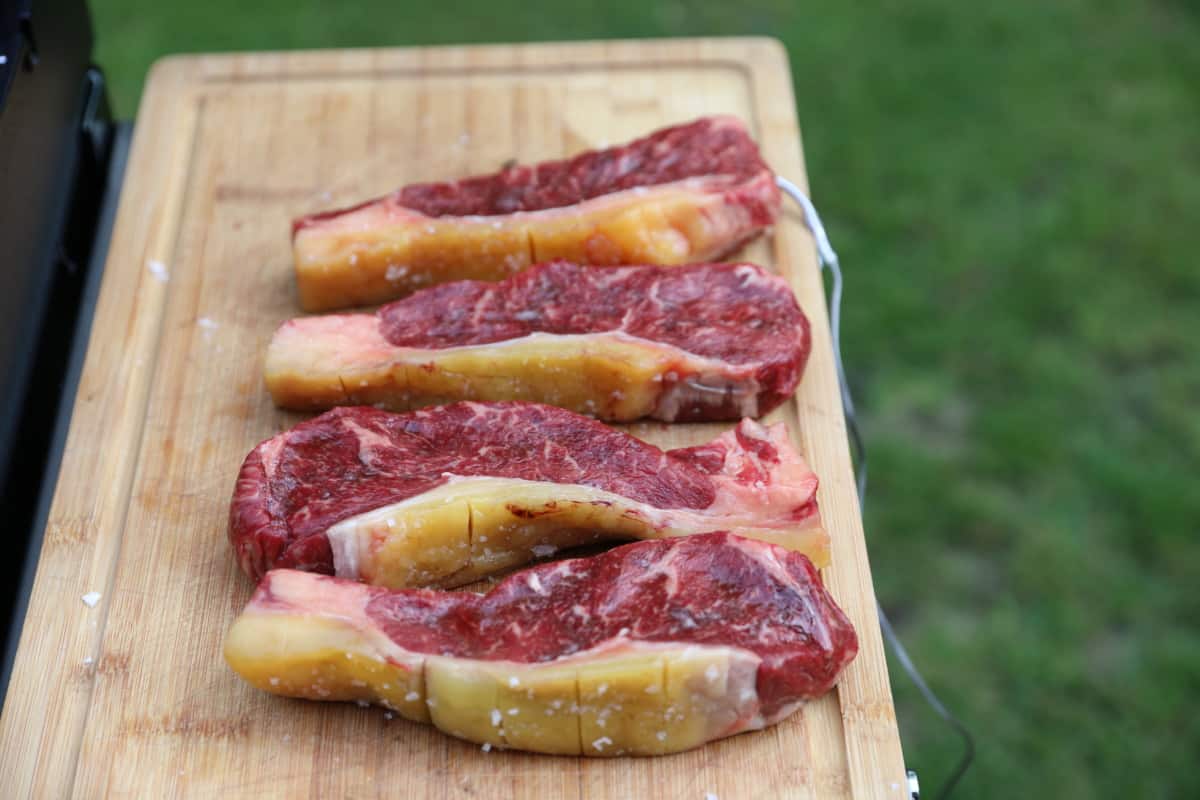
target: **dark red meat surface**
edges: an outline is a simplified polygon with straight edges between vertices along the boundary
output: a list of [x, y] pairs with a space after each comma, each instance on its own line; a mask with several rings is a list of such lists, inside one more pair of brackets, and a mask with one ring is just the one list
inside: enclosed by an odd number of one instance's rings
[[342, 407], [324, 413], [258, 445], [245, 459], [237, 480], [230, 515], [229, 536], [246, 571], [256, 576], [273, 567], [290, 567], [332, 574], [332, 555], [325, 530], [349, 517], [412, 497], [444, 483], [450, 473], [461, 476], [487, 476], [588, 485], [661, 508], [707, 508], [715, 497], [708, 467], [720, 468], [692, 455], [693, 448], [665, 451], [589, 418], [555, 407], [529, 403], [461, 403], [396, 414], [368, 407]]
[[793, 391], [810, 349], [809, 324], [786, 283], [751, 264], [700, 264], [671, 267], [638, 266], [599, 270], [562, 261], [535, 266], [500, 283], [465, 281], [431, 287], [379, 310], [381, 330], [387, 341], [398, 346], [433, 349], [498, 342], [535, 333], [574, 334], [614, 331], [673, 346], [697, 355], [736, 364], [762, 363], [759, 382], [785, 396]]
[[457, 181], [408, 185], [399, 192], [399, 204], [432, 217], [505, 214], [567, 206], [617, 191], [672, 182], [700, 176], [728, 176], [731, 183], [768, 169], [744, 128], [726, 118], [703, 118], [690, 123], [663, 129], [619, 147], [585, 152], [570, 159], [544, 162], [533, 166], [517, 165], [495, 174], [467, 178]]

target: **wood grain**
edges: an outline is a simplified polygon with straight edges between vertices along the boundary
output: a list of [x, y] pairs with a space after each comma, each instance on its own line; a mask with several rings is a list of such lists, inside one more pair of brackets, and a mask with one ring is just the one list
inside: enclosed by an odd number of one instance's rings
[[[261, 382], [263, 349], [277, 323], [296, 314], [287, 235], [292, 216], [381, 194], [403, 183], [494, 170], [511, 157], [529, 162], [626, 140], [663, 125], [718, 111], [743, 117], [775, 170], [806, 186], [787, 57], [777, 42], [756, 38], [175, 57], [158, 63], [148, 81], [72, 424], [8, 698], [0, 722], [0, 767], [9, 797], [265, 796], [458, 798], [465, 797], [759, 798], [904, 797], [903, 765], [838, 395], [820, 278], [808, 232], [795, 212], [743, 255], [787, 275], [814, 324], [814, 351], [797, 399], [771, 416], [787, 421], [822, 482], [819, 498], [833, 541], [833, 565], [824, 576], [861, 635], [861, 651], [836, 690], [775, 728], [663, 758], [596, 760], [490, 752], [370, 709], [286, 700], [255, 691], [238, 680], [220, 659], [222, 637], [253, 587], [236, 569], [224, 534], [228, 501], [239, 462], [253, 445], [300, 419], [273, 408]], [[724, 426], [630, 425], [631, 432], [666, 447], [705, 441]], [[94, 609], [79, 600], [90, 590], [102, 593]], [[156, 260], [169, 278], [161, 282], [147, 266]]]

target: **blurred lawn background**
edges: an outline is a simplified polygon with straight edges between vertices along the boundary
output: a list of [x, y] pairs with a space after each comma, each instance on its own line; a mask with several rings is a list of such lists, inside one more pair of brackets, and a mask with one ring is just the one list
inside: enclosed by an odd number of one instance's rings
[[[213, 0], [179, 5], [148, 0], [94, 0], [99, 55], [121, 116], [133, 116], [146, 70], [157, 56], [174, 52], [725, 34], [768, 34], [782, 39], [790, 52], [813, 192], [848, 276], [844, 348], [872, 456], [866, 527], [878, 592], [929, 681], [976, 734], [980, 754], [958, 798], [1196, 797], [1200, 746], [1200, 368], [1195, 349], [1200, 322], [1200, 7], [1187, 1], [957, 3], [949, 0], [880, 3], [871, 11], [834, 1], [527, 3], [496, 0], [451, 3]], [[959, 747], [893, 662], [892, 671], [908, 764], [919, 770], [929, 796], [953, 766]]]

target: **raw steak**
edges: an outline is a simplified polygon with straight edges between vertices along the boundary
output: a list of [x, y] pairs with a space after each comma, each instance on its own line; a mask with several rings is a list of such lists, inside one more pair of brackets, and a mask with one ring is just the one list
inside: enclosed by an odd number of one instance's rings
[[828, 537], [822, 528], [816, 501], [817, 478], [790, 445], [782, 423], [768, 429], [749, 419], [705, 445], [666, 452], [593, 420], [559, 408], [531, 403], [463, 403], [400, 414], [364, 407], [337, 408], [262, 443], [248, 455], [239, 474], [231, 507], [229, 533], [242, 568], [254, 579], [273, 567], [299, 568], [394, 587], [464, 584], [566, 547], [615, 538], [658, 538], [726, 529], [805, 552], [821, 567], [828, 563]]
[[536, 266], [497, 284], [468, 280], [430, 288], [380, 309], [379, 313], [298, 318], [282, 324], [273, 337], [266, 356], [265, 378], [275, 403], [283, 407], [306, 410], [365, 403], [400, 411], [455, 400], [529, 400], [548, 403], [616, 422], [652, 417], [669, 422], [734, 419], [767, 413], [794, 392], [810, 349], [809, 325], [785, 281], [749, 264], [626, 267], [598, 270], [561, 261]]
[[442, 183], [410, 185], [384, 197], [351, 208], [302, 217], [293, 223], [293, 249], [301, 306], [309, 311], [383, 302], [428, 285], [463, 279], [499, 280], [538, 262], [560, 259], [592, 265], [671, 264], [717, 260], [774, 223], [781, 202], [773, 176], [741, 122], [731, 117], [712, 117], [661, 130], [623, 146], [583, 153], [567, 160], [507, 168], [495, 174]]
[[456, 736], [486, 745], [551, 753], [599, 756], [667, 754], [780, 721], [805, 701], [829, 690], [858, 649], [854, 630], [823, 587], [807, 557], [770, 544], [718, 532], [697, 536], [630, 544], [593, 557], [539, 565], [507, 578], [486, 595], [428, 590], [391, 590], [290, 570], [270, 571], [228, 634], [224, 654], [234, 670], [256, 687], [284, 696], [377, 703]]

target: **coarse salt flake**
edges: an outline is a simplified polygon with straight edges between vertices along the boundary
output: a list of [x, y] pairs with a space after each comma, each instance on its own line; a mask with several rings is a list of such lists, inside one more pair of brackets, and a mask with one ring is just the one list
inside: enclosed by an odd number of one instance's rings
[[514, 688], [520, 686], [520, 681], [518, 677], [514, 675], [509, 677], [508, 682], [509, 687]]
[[158, 281], [166, 283], [169, 279], [169, 274], [166, 266], [162, 261], [156, 260], [151, 260], [147, 262], [147, 269]]
[[81, 596], [82, 602], [91, 608], [94, 608], [98, 603], [101, 598], [101, 593], [95, 591], [91, 591]]
[[481, 750], [486, 753], [491, 751], [492, 747], [491, 743], [485, 743], [481, 746]]
[[420, 696], [416, 691], [409, 691], [405, 696], [405, 701], [410, 702], [414, 702], [418, 700]]
[[492, 709], [490, 713], [491, 723], [494, 727], [500, 727], [502, 720], [502, 716], [501, 712], [497, 709]]
[[613, 740], [606, 736], [602, 736], [592, 742], [592, 747], [598, 751], [602, 751], [604, 747], [613, 744]]

